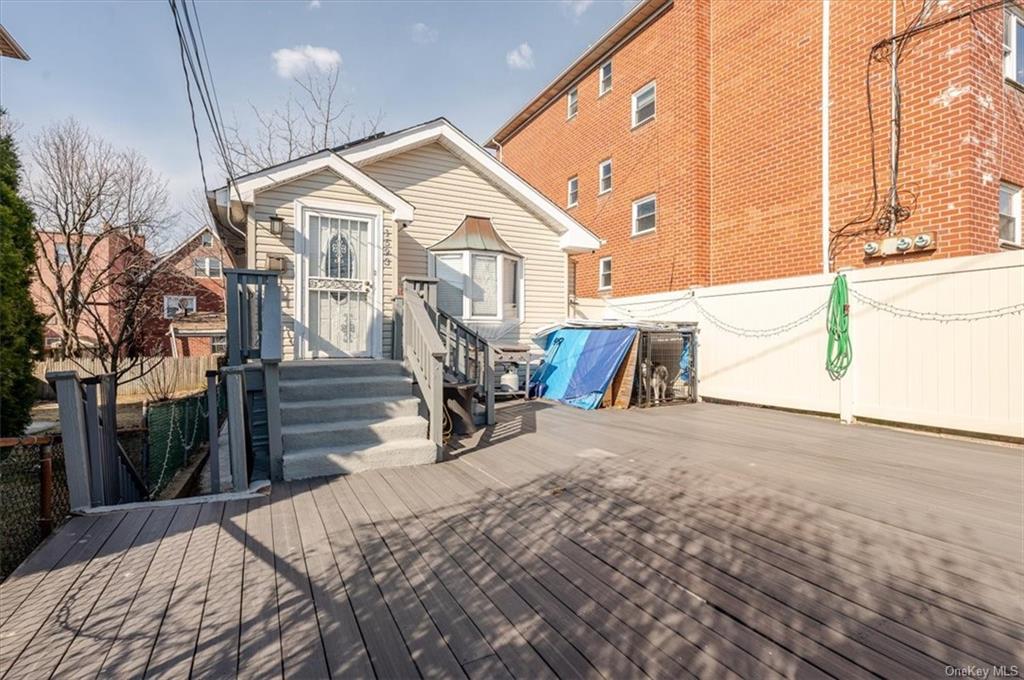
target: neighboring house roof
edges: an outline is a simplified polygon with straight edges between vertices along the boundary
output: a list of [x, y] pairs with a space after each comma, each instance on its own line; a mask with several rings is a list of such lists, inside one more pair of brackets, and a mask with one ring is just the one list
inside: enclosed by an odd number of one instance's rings
[[673, 4], [673, 0], [642, 0], [546, 86], [524, 107], [504, 123], [491, 137], [486, 146], [498, 146], [511, 137], [535, 116], [545, 109], [597, 65], [605, 60], [622, 44], [628, 40], [650, 20]]
[[[243, 203], [252, 203], [256, 193], [322, 170], [330, 170], [392, 210], [394, 220], [400, 222], [412, 221], [414, 214], [413, 206], [389, 189], [331, 150], [326, 149], [317, 153], [302, 157], [246, 175], [236, 180], [235, 187]], [[225, 186], [210, 192], [215, 194], [217, 205], [225, 209], [235, 197], [235, 190]]]
[[208, 232], [220, 242], [220, 236], [215, 232], [217, 230], [205, 225], [199, 229], [183, 241], [170, 252], [157, 257], [152, 268], [155, 269], [161, 266], [175, 257], [195, 240], [201, 237], [204, 233]]
[[0, 56], [8, 57], [27, 61], [31, 59], [28, 54], [17, 42], [4, 27], [0, 24]]
[[583, 252], [597, 250], [602, 244], [601, 240], [536, 189], [444, 118], [440, 118], [396, 132], [370, 139], [341, 151], [343, 157], [356, 166], [364, 167], [383, 159], [432, 143], [437, 143], [511, 195], [529, 207], [560, 236], [560, 247], [567, 252]]
[[221, 312], [204, 312], [200, 311], [174, 318], [169, 325], [169, 331], [179, 336], [212, 336], [225, 334], [226, 325], [226, 315]]
[[450, 234], [429, 248], [431, 252], [462, 251], [469, 250], [505, 253], [518, 257], [522, 256], [506, 243], [496, 231], [489, 218], [476, 216], [466, 216], [456, 229]]

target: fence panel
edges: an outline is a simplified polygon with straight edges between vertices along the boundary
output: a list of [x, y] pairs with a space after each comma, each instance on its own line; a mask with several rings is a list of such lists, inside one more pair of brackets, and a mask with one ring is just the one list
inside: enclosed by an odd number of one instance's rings
[[[150, 404], [146, 412], [146, 450], [143, 463], [143, 472], [151, 497], [156, 498], [166, 487], [176, 473], [190, 462], [190, 458], [209, 440], [207, 395], [205, 391], [187, 397]], [[226, 406], [222, 388], [218, 392], [218, 423], [222, 418]]]
[[[155, 398], [156, 394], [164, 392], [166, 396], [176, 393], [201, 389], [205, 384], [205, 371], [218, 368], [219, 354], [209, 356], [183, 357], [174, 358], [170, 357], [154, 358], [156, 365], [149, 361], [130, 370], [120, 380], [118, 386], [118, 397], [140, 395]], [[101, 374], [105, 371], [100, 361], [93, 359], [69, 360], [57, 360], [51, 359], [35, 364], [34, 374], [39, 382], [40, 388], [39, 398], [54, 398], [52, 392], [46, 384], [45, 374], [49, 372], [56, 371], [76, 370], [83, 377]]]

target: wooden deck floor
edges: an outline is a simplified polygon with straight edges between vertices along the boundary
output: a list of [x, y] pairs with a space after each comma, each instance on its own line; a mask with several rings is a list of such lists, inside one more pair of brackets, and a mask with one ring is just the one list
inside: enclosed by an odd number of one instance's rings
[[270, 499], [199, 504], [74, 518], [0, 586], [0, 675], [11, 678], [166, 677], [547, 677], [950, 677], [946, 667], [1022, 666], [1024, 643], [1022, 544], [1022, 459], [1020, 450], [838, 423], [806, 416], [707, 404], [634, 412], [587, 413], [537, 403], [507, 407], [481, 449], [444, 464], [274, 486]]

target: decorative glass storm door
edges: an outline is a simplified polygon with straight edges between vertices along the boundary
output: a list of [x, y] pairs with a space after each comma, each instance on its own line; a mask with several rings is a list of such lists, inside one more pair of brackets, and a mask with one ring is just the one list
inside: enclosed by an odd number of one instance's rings
[[372, 219], [367, 217], [337, 216], [306, 212], [308, 237], [306, 287], [307, 303], [308, 352], [311, 357], [333, 357], [366, 356], [372, 352], [372, 333], [375, 316], [374, 311], [372, 247]]

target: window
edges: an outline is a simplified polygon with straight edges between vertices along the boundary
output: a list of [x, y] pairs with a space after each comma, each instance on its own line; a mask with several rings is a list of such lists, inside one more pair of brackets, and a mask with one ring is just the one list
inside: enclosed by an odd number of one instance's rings
[[1024, 86], [1024, 17], [1008, 9], [1005, 14], [1004, 35], [1004, 77]]
[[1022, 245], [1022, 191], [1020, 187], [1004, 183], [1000, 185], [999, 202], [999, 238], [1001, 242], [1018, 246]]
[[611, 159], [607, 159], [599, 164], [599, 195], [611, 191], [612, 187], [612, 163]]
[[55, 256], [58, 267], [70, 264], [70, 257], [67, 245], [63, 243], [55, 244]]
[[213, 242], [213, 236], [210, 231], [206, 231], [202, 233], [201, 242], [203, 246], [212, 246]]
[[612, 61], [607, 61], [600, 67], [599, 78], [599, 97], [605, 94], [612, 89]]
[[578, 89], [575, 87], [569, 91], [567, 95], [567, 120], [575, 117], [578, 112]]
[[164, 297], [164, 318], [171, 319], [190, 314], [196, 312], [196, 296], [180, 296], [168, 295]]
[[653, 231], [656, 227], [656, 197], [652, 195], [633, 202], [632, 207], [632, 234], [637, 235]]
[[604, 257], [599, 260], [599, 279], [598, 290], [607, 290], [612, 288], [612, 257]]
[[226, 354], [226, 335], [218, 335], [211, 338], [211, 350], [212, 354]]
[[456, 317], [480, 321], [496, 321], [520, 319], [519, 299], [522, 282], [522, 261], [518, 258], [507, 253], [463, 251], [448, 253], [439, 253], [433, 256], [435, 275], [438, 279], [437, 304], [440, 309]]
[[221, 276], [221, 264], [219, 260], [215, 258], [196, 258], [193, 260], [194, 276], [199, 277], [204, 277], [217, 278]]
[[656, 101], [656, 84], [652, 81], [632, 95], [632, 126], [635, 127], [640, 125], [655, 117]]
[[568, 180], [567, 187], [567, 207], [572, 208], [578, 206], [578, 177], [574, 176]]

